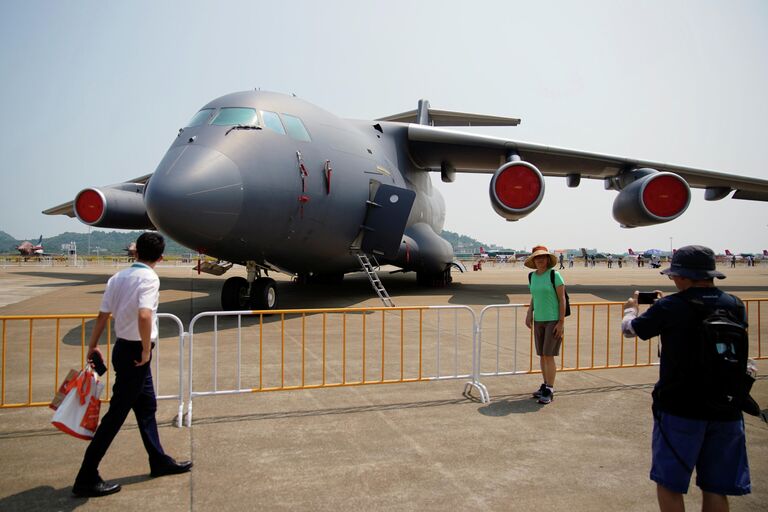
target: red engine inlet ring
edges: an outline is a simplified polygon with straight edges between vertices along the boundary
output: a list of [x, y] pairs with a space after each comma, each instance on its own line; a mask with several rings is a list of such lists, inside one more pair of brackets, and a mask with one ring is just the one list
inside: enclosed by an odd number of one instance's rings
[[86, 224], [94, 224], [100, 221], [103, 217], [105, 212], [106, 200], [103, 194], [97, 190], [93, 189], [85, 189], [78, 194], [75, 200], [74, 208], [77, 218]]

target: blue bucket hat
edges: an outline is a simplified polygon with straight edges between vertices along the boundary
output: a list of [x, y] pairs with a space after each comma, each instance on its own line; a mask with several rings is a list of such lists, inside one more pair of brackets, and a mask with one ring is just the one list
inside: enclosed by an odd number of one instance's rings
[[714, 278], [723, 279], [727, 276], [716, 270], [716, 265], [715, 254], [710, 248], [696, 245], [680, 247], [673, 255], [670, 267], [662, 271], [661, 274], [684, 277], [694, 280], [704, 280]]

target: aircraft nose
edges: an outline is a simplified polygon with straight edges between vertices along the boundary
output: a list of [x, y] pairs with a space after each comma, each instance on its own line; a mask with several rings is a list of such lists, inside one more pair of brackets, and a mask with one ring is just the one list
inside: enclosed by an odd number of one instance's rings
[[148, 215], [156, 227], [184, 245], [202, 251], [210, 244], [220, 241], [231, 231], [238, 219], [241, 211], [243, 192], [242, 176], [238, 167], [233, 161], [221, 152], [198, 145], [188, 145], [170, 149], [152, 176], [145, 190], [145, 203]]

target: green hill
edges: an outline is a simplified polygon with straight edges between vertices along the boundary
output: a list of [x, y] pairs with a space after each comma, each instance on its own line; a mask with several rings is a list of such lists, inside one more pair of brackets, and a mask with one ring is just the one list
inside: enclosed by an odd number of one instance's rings
[[[140, 235], [143, 231], [110, 231], [92, 230], [91, 234], [83, 233], [66, 232], [49, 238], [43, 238], [42, 244], [46, 253], [54, 255], [62, 253], [61, 245], [73, 242], [77, 244], [78, 253], [82, 255], [88, 254], [89, 248], [92, 255], [98, 254], [105, 255], [125, 255], [125, 248]], [[440, 235], [452, 244], [455, 253], [476, 253], [481, 246], [488, 250], [501, 249], [501, 247], [479, 241], [466, 235], [444, 230]], [[0, 253], [16, 253], [16, 247], [24, 240], [18, 240], [4, 231], [0, 231]], [[189, 254], [191, 250], [166, 237], [166, 254], [173, 255]], [[26, 239], [36, 243], [40, 235]]]
[[[93, 230], [89, 233], [81, 233], [67, 232], [48, 238], [43, 238], [42, 243], [45, 253], [54, 255], [63, 253], [61, 245], [76, 242], [78, 254], [85, 255], [89, 252], [93, 255], [97, 254], [106, 255], [126, 255], [125, 249], [130, 243], [136, 240], [143, 231], [108, 231]], [[22, 242], [0, 230], [0, 252], [7, 253], [16, 253], [16, 247]], [[166, 237], [166, 254], [173, 255], [189, 254], [191, 251], [172, 240]], [[39, 236], [27, 239], [36, 243]]]
[[485, 250], [503, 250], [503, 247], [492, 244], [485, 243], [477, 240], [466, 235], [462, 235], [457, 233], [446, 230], [443, 230], [440, 235], [451, 244], [456, 253], [477, 253], [482, 246]]
[[11, 252], [16, 251], [16, 247], [22, 242], [17, 240], [13, 237], [4, 231], [0, 231], [0, 253]]

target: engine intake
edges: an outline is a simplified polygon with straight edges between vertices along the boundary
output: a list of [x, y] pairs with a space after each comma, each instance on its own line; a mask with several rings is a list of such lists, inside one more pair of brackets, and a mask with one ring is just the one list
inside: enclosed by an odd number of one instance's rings
[[645, 175], [626, 185], [620, 192], [614, 201], [613, 208], [613, 217], [624, 227], [634, 227], [654, 225], [670, 221], [680, 216], [689, 207], [691, 195], [689, 186], [683, 178], [675, 174], [647, 169], [641, 169]]
[[93, 187], [82, 190], [76, 197], [74, 203], [74, 210], [78, 219], [85, 224], [97, 227], [103, 227], [119, 229], [155, 229], [147, 214], [143, 199], [143, 192], [144, 186], [140, 184], [132, 184], [130, 191], [123, 188], [99, 188]]
[[489, 192], [492, 206], [497, 213], [508, 221], [517, 221], [532, 212], [540, 203], [543, 198], [545, 188], [542, 174], [534, 165], [523, 161], [513, 161], [502, 165], [494, 174], [490, 183], [490, 188]]

